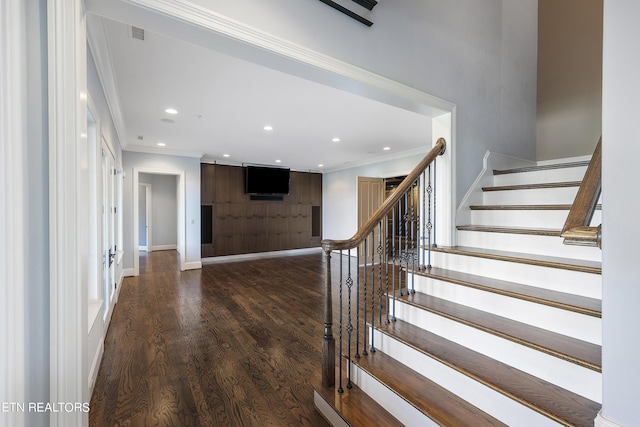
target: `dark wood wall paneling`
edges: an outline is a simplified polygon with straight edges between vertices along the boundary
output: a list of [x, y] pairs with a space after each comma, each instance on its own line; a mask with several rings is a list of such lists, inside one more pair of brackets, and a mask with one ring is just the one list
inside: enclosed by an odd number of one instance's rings
[[245, 171], [243, 167], [202, 163], [201, 168], [201, 196], [202, 220], [207, 222], [202, 224], [202, 258], [207, 257], [315, 247], [320, 246], [322, 231], [322, 175], [318, 173], [290, 172], [290, 194], [284, 196], [282, 200], [251, 200], [249, 195], [244, 193]]

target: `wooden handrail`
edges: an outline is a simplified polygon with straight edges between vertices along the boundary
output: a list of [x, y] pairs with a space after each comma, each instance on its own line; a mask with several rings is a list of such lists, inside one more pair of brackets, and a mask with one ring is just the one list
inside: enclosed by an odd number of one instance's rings
[[446, 142], [444, 138], [439, 138], [434, 146], [424, 158], [383, 203], [371, 217], [351, 238], [344, 240], [332, 240], [326, 239], [322, 241], [322, 247], [325, 251], [354, 249], [359, 246], [364, 240], [393, 208], [399, 200], [408, 190], [433, 161], [438, 156], [444, 154], [446, 147]]
[[561, 235], [564, 239], [565, 244], [601, 247], [601, 225], [596, 227], [590, 226], [590, 223], [596, 208], [597, 203], [601, 193], [601, 172], [602, 156], [601, 154], [602, 136], [597, 145], [582, 182], [563, 228]]

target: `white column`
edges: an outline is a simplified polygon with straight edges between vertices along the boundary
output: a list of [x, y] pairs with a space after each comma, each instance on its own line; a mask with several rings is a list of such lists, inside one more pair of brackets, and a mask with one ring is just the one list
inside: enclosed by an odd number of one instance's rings
[[[25, 404], [26, 397], [25, 332], [25, 255], [24, 241], [26, 234], [24, 221], [26, 198], [24, 172], [24, 163], [26, 155], [26, 96], [25, 77], [26, 73], [25, 46], [25, 8], [20, 0], [0, 2], [0, 219], [0, 303], [0, 341], [5, 349], [0, 352], [0, 404]], [[18, 407], [9, 407], [0, 411], [0, 426], [25, 426], [25, 413]]]
[[640, 162], [640, 128], [638, 124], [640, 89], [640, 56], [638, 55], [640, 4], [637, 0], [604, 0], [603, 70], [603, 255], [603, 408], [596, 421], [599, 426], [628, 426], [637, 425], [640, 415], [638, 404], [640, 400], [640, 364], [637, 359], [640, 348], [640, 335], [637, 328], [640, 323], [640, 311], [637, 306], [640, 299], [640, 232], [637, 226], [640, 209], [638, 166]]
[[[81, 0], [47, 0], [49, 100], [49, 186], [50, 264], [50, 370], [50, 401], [75, 404], [88, 402], [88, 369], [85, 355], [87, 342], [87, 285], [82, 262], [86, 262], [89, 246], [84, 231], [78, 228], [79, 220], [88, 208], [86, 196], [79, 194], [80, 169], [79, 158], [82, 134], [86, 134], [86, 41], [85, 14]], [[87, 426], [88, 414], [82, 411], [61, 412], [50, 413], [50, 426], [55, 427]]]

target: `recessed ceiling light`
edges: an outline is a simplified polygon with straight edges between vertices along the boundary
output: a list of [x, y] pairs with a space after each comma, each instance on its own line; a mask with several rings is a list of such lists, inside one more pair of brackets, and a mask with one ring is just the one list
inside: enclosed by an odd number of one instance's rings
[[384, 146], [383, 150], [387, 151], [391, 149], [391, 147], [387, 147], [389, 146], [385, 147]]
[[162, 142], [158, 142], [157, 145], [157, 146], [164, 147], [166, 146], [166, 144]]
[[223, 157], [227, 158], [231, 156], [228, 154], [223, 154]]
[[277, 163], [281, 163], [281, 160], [278, 159], [274, 161]]
[[338, 137], [334, 138], [333, 137], [332, 142], [339, 142], [341, 141], [340, 138], [336, 138]]
[[270, 131], [273, 130], [273, 127], [269, 125], [266, 126], [265, 125], [263, 129], [266, 131]]
[[169, 108], [165, 109], [165, 111], [166, 113], [174, 115], [178, 113], [179, 112], [175, 109], [171, 108]]
[[323, 167], [325, 166], [322, 164], [318, 164], [317, 166], [322, 168]]

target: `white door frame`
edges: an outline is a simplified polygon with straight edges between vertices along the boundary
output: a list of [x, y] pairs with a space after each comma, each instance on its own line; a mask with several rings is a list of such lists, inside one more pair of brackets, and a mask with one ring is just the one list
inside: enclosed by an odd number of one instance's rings
[[[145, 183], [140, 183], [139, 186], [145, 187], [145, 222], [146, 228], [145, 232], [146, 236], [146, 252], [152, 252], [152, 214], [151, 216], [152, 208], [152, 185]], [[140, 203], [138, 199], [138, 208]]]
[[177, 238], [178, 242], [178, 250], [180, 257], [180, 271], [186, 271], [186, 256], [187, 258], [186, 246], [186, 183], [184, 170], [158, 169], [133, 167], [133, 199], [135, 208], [133, 210], [133, 234], [134, 240], [133, 244], [134, 256], [134, 276], [139, 276], [139, 211], [138, 207], [139, 199], [139, 174], [144, 173], [164, 175], [172, 175], [177, 176], [178, 207], [178, 222], [177, 226], [178, 234]]

